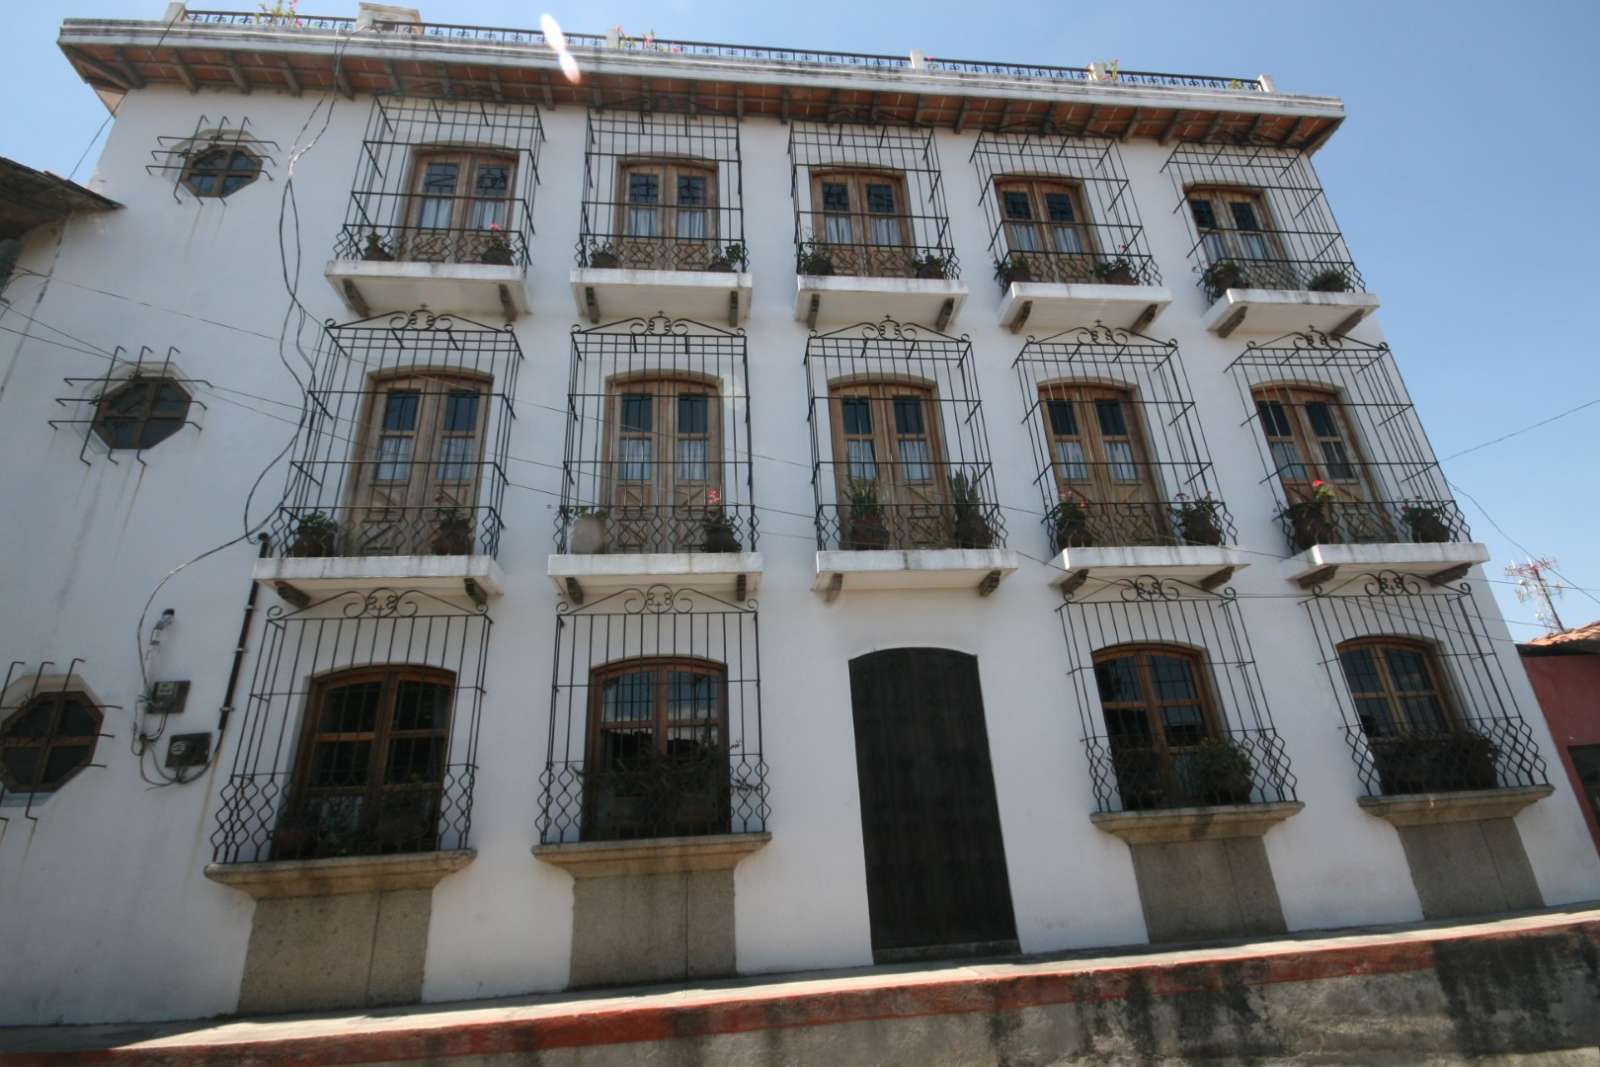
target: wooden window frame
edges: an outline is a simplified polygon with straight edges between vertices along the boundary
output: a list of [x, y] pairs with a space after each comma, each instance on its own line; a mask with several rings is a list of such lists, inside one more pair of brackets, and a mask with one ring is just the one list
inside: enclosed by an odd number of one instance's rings
[[[104, 718], [101, 708], [83, 690], [67, 689], [36, 693], [27, 700], [0, 725], [0, 753], [25, 748], [39, 753], [32, 782], [24, 782], [14, 777], [5, 762], [0, 760], [0, 781], [7, 791], [19, 793], [54, 793], [93, 762]], [[59, 733], [64, 706], [70, 702], [76, 702], [87, 708], [94, 721], [94, 734], [63, 736]], [[32, 737], [12, 737], [12, 728], [42, 702], [49, 702], [51, 708], [47, 727], [43, 733]], [[86, 749], [83, 760], [52, 782], [45, 781], [51, 754], [60, 749]]]
[[[600, 505], [612, 513], [614, 533], [622, 543], [643, 539], [646, 551], [686, 551], [690, 546], [675, 543], [703, 527], [699, 519], [656, 523], [649, 514], [630, 520], [628, 511], [642, 509], [676, 515], [680, 509], [710, 508], [724, 504], [727, 472], [723, 386], [719, 377], [680, 372], [637, 371], [612, 376], [605, 382], [600, 488]], [[622, 480], [622, 442], [631, 436], [651, 439], [649, 479]], [[684, 440], [706, 441], [705, 481], [681, 480], [677, 445]], [[687, 396], [704, 396], [706, 403], [706, 433], [686, 435], [679, 430], [680, 401]], [[626, 430], [623, 425], [623, 401], [628, 395], [649, 395], [651, 403], [651, 428], [647, 431]], [[653, 501], [648, 505], [627, 503], [620, 498], [629, 486], [639, 494], [646, 485]], [[663, 530], [673, 545], [655, 544]], [[629, 521], [639, 521], [643, 528], [631, 532], [629, 528]], [[715, 492], [718, 504], [713, 504], [711, 494]]]
[[[147, 450], [175, 436], [187, 422], [189, 412], [193, 404], [193, 397], [178, 380], [168, 377], [137, 376], [118, 383], [96, 400], [93, 428], [109, 450]], [[144, 389], [144, 397], [136, 415], [111, 415], [107, 407], [117, 398], [135, 389]], [[183, 396], [183, 409], [180, 414], [155, 416], [154, 411], [155, 403], [162, 390], [169, 386]], [[114, 443], [112, 424], [125, 424], [130, 422], [137, 424], [137, 442], [132, 445], [119, 445]], [[144, 442], [145, 433], [152, 422], [169, 422], [174, 424], [171, 430], [148, 444]]]
[[[909, 277], [913, 274], [913, 261], [924, 252], [917, 247], [910, 206], [909, 185], [904, 172], [886, 169], [837, 167], [810, 172], [812, 236], [820, 254], [828, 256], [837, 274], [868, 277], [878, 276]], [[876, 184], [888, 184], [896, 197], [896, 211], [892, 214], [870, 211], [866, 187]], [[843, 184], [848, 188], [849, 206], [844, 212], [825, 209], [824, 184]], [[899, 243], [879, 243], [874, 239], [873, 224], [874, 219], [895, 219]], [[849, 241], [839, 242], [832, 241], [827, 232], [829, 218], [845, 218], [849, 229]]]
[[[1132, 659], [1143, 697], [1142, 701], [1107, 701], [1096, 686], [1108, 747], [1115, 762], [1113, 734], [1107, 712], [1137, 710], [1143, 714], [1152, 752], [1159, 766], [1161, 784], [1168, 798], [1184, 798], [1176, 767], [1176, 754], [1193, 750], [1193, 746], [1174, 746], [1168, 742], [1163, 712], [1166, 707], [1199, 706], [1205, 734], [1201, 741], [1223, 737], [1227, 734], [1217, 702], [1204, 651], [1193, 647], [1155, 642], [1135, 642], [1103, 648], [1092, 653], [1092, 668], [1115, 660]], [[1192, 699], [1161, 700], [1158, 696], [1150, 660], [1151, 656], [1165, 656], [1182, 660], [1191, 668], [1196, 696]]]
[[[590, 669], [584, 766], [590, 770], [586, 781], [582, 838], [591, 841], [598, 832], [608, 839], [619, 835], [603, 832], [626, 829], [627, 820], [619, 820], [618, 825], [600, 826], [596, 812], [601, 780], [610, 776], [603, 764], [605, 733], [641, 729], [637, 720], [614, 724], [610, 729], [604, 722], [604, 684], [609, 680], [639, 673], [652, 673], [652, 751], [656, 757], [666, 758], [673, 728], [697, 729], [714, 724], [718, 735], [717, 745], [725, 752], [730, 752], [728, 671], [726, 664], [705, 658], [686, 656], [644, 656], [610, 662]], [[717, 679], [717, 709], [713, 719], [675, 722], [668, 719], [668, 686], [673, 672]], [[722, 767], [721, 782], [711, 784], [719, 791], [711, 818], [721, 826], [732, 816], [726, 765]], [[649, 814], [634, 823], [635, 828], [650, 825]], [[622, 833], [622, 837], [642, 836]]]
[[[1319, 481], [1339, 499], [1349, 502], [1368, 502], [1380, 500], [1380, 494], [1356, 431], [1356, 425], [1347, 412], [1342, 393], [1328, 386], [1286, 382], [1258, 384], [1251, 389], [1252, 400], [1258, 405], [1256, 415], [1261, 424], [1262, 435], [1268, 446], [1268, 461], [1291, 503], [1305, 502], [1312, 498], [1315, 482]], [[1342, 442], [1354, 477], [1335, 479], [1329, 476], [1321, 444], [1330, 441]], [[1282, 442], [1293, 443], [1306, 476], [1302, 479], [1289, 478], [1273, 456], [1271, 445]], [[1341, 435], [1334, 437], [1316, 434], [1307, 410], [1310, 403], [1326, 403]], [[1290, 436], [1273, 433], [1259, 407], [1262, 403], [1275, 403], [1281, 406], [1289, 424]]]
[[[1431, 731], [1417, 730], [1402, 702], [1407, 697], [1430, 696], [1437, 700], [1447, 736], [1462, 733], [1463, 726], [1449, 681], [1434, 645], [1419, 639], [1390, 635], [1371, 635], [1341, 642], [1334, 651], [1340, 658], [1341, 671], [1352, 699], [1352, 706], [1360, 722], [1360, 700], [1381, 698], [1387, 705], [1390, 718], [1396, 727], [1393, 733], [1371, 735], [1362, 724], [1363, 734], [1379, 742], [1412, 736], [1433, 737], [1441, 736]], [[1383, 651], [1391, 648], [1418, 654], [1432, 688], [1425, 690], [1401, 690], [1396, 683]], [[1369, 650], [1380, 687], [1377, 691], [1357, 691], [1343, 665], [1343, 654], [1360, 649]]]
[[[410, 186], [412, 204], [407, 213], [407, 228], [425, 233], [436, 230], [475, 231], [481, 228], [468, 225], [473, 205], [479, 202], [504, 202], [507, 220], [499, 227], [503, 232], [511, 229], [511, 206], [514, 201], [518, 166], [516, 154], [508, 150], [489, 147], [443, 146], [420, 147], [413, 154]], [[486, 164], [507, 166], [509, 173], [504, 197], [485, 197], [476, 194], [476, 179], [479, 167]], [[450, 194], [431, 194], [425, 188], [429, 164], [451, 162], [458, 164], [457, 191]], [[421, 217], [424, 201], [446, 199], [451, 201], [450, 225], [446, 227], [421, 226]]]
[[[716, 246], [720, 238], [719, 211], [718, 165], [715, 161], [667, 157], [630, 157], [617, 162], [614, 232], [620, 241], [654, 241]], [[653, 206], [659, 214], [657, 232], [652, 235], [635, 235], [628, 232], [629, 210], [634, 206], [629, 198], [631, 177], [644, 172], [655, 172], [658, 178], [660, 198]], [[681, 177], [701, 176], [706, 179], [707, 194], [705, 204], [691, 207], [690, 211], [703, 211], [707, 217], [706, 234], [696, 237], [678, 235], [678, 212], [683, 206], [678, 203], [678, 182]]]
[[[1199, 244], [1209, 265], [1230, 260], [1247, 266], [1251, 263], [1273, 263], [1285, 261], [1287, 257], [1264, 190], [1246, 186], [1199, 184], [1185, 189], [1185, 207], [1199, 237]], [[1231, 208], [1224, 207], [1234, 203], [1248, 203], [1256, 212], [1258, 229], [1244, 230], [1236, 226]], [[1194, 214], [1195, 201], [1205, 201], [1211, 205], [1216, 226], [1203, 228]], [[1260, 234], [1266, 256], [1248, 256], [1240, 233]], [[1206, 240], [1208, 234], [1216, 234], [1222, 247], [1221, 255], [1216, 255]]]
[[[841, 525], [849, 518], [850, 485], [848, 439], [862, 435], [846, 435], [842, 401], [849, 399], [867, 399], [871, 421], [878, 500], [891, 530], [905, 536], [896, 537], [897, 547], [947, 543], [949, 532], [947, 527], [948, 480], [953, 470], [945, 449], [941, 406], [935, 382], [909, 378], [852, 376], [829, 381], [828, 409], [836, 495]], [[922, 439], [927, 441], [932, 478], [925, 481], [904, 480], [905, 460], [896, 421], [895, 400], [916, 399], [921, 404], [923, 427]]]
[[[196, 198], [224, 198], [246, 187], [259, 179], [263, 171], [263, 161], [253, 150], [241, 144], [211, 144], [188, 154], [179, 181]], [[247, 174], [234, 168], [235, 155], [244, 155], [252, 165]], [[195, 188], [194, 179], [198, 176], [208, 177], [215, 183], [211, 189], [203, 191]], [[227, 156], [221, 167], [204, 165], [202, 161], [218, 153], [223, 153]], [[246, 178], [233, 189], [226, 188], [227, 178]]]
[[[994, 184], [997, 212], [1003, 229], [1008, 262], [1026, 261], [1034, 281], [1089, 282], [1097, 281], [1093, 267], [1103, 260], [1082, 184], [1069, 179], [1047, 176], [1013, 175], [995, 177]], [[1071, 223], [1052, 222], [1048, 217], [1046, 194], [1065, 193], [1069, 198], [1076, 217]], [[1013, 220], [1008, 216], [1005, 195], [1009, 192], [1022, 192], [1028, 199], [1032, 220]], [[1076, 232], [1082, 251], [1066, 253], [1056, 247], [1054, 230], [1068, 228]], [[1028, 227], [1034, 232], [1038, 248], [1026, 249], [1017, 247], [1016, 231]]]
[[[1129, 385], [1089, 381], [1058, 380], [1039, 383], [1039, 405], [1052, 477], [1059, 500], [1106, 506], [1098, 516], [1091, 511], [1089, 523], [1099, 543], [1169, 544], [1172, 532], [1163, 516], [1163, 493], [1136, 389]], [[1071, 479], [1057, 457], [1057, 442], [1076, 441], [1082, 450], [1085, 479]], [[1097, 404], [1113, 400], [1121, 406], [1126, 433], [1109, 436], [1102, 431]], [[1114, 463], [1107, 445], [1125, 442], [1130, 448], [1135, 477], [1128, 481], [1113, 478]], [[1052, 402], [1069, 403], [1077, 431], [1076, 435], [1057, 434], [1051, 416]]]
[[[310, 804], [320, 796], [362, 796], [362, 835], [375, 842], [380, 838], [379, 822], [384, 794], [432, 792], [434, 800], [433, 839], [437, 834], [445, 782], [448, 777], [451, 735], [454, 724], [457, 675], [448, 669], [421, 665], [396, 664], [345, 669], [324, 674], [313, 679], [300, 726], [287, 813], [290, 821], [307, 817]], [[372, 731], [324, 731], [320, 727], [325, 700], [330, 691], [373, 681], [382, 683]], [[316, 746], [321, 742], [370, 742], [366, 781], [363, 786], [313, 786], [310, 781]], [[448, 690], [443, 725], [429, 730], [397, 730], [393, 723], [399, 683], [406, 681], [443, 686]], [[385, 782], [393, 741], [441, 738], [444, 746], [437, 779], [424, 783], [391, 783]], [[281, 829], [274, 850], [283, 846]]]

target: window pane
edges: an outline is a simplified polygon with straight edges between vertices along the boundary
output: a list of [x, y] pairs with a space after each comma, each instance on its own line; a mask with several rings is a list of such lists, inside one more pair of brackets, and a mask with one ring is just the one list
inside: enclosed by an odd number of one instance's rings
[[899, 219], [894, 217], [883, 217], [873, 216], [871, 222], [872, 242], [877, 245], [898, 245], [902, 243], [902, 232]]
[[1056, 461], [1060, 470], [1060, 477], [1068, 481], [1087, 481], [1089, 477], [1088, 469], [1082, 444], [1076, 441], [1056, 441], [1055, 446]]
[[92, 750], [86, 745], [73, 745], [64, 747], [53, 747], [49, 750], [41, 784], [48, 786], [57, 785], [70, 773], [88, 762]]
[[1010, 245], [1013, 250], [1021, 252], [1036, 252], [1041, 250], [1040, 237], [1036, 227], [1032, 225], [1012, 225], [1007, 228], [1010, 236]]
[[1002, 195], [1003, 208], [1005, 217], [1010, 220], [1029, 221], [1033, 219], [1033, 214], [1030, 199], [1027, 193], [1023, 191], [1005, 191]]
[[622, 481], [650, 481], [653, 464], [653, 441], [648, 438], [625, 438], [620, 441], [618, 478]]
[[841, 401], [841, 407], [845, 433], [866, 435], [872, 433], [872, 424], [869, 401], [862, 398], [846, 398]]
[[222, 177], [222, 193], [226, 195], [239, 189], [250, 183], [252, 176], [244, 175], [229, 174]]
[[1391, 708], [1387, 698], [1368, 698], [1355, 699], [1357, 715], [1365, 734], [1370, 737], [1386, 737], [1393, 736], [1398, 732], [1393, 721]]
[[923, 417], [923, 403], [919, 398], [894, 398], [893, 404], [896, 432], [900, 434], [921, 434], [925, 432]]
[[1130, 442], [1106, 442], [1105, 447], [1110, 469], [1111, 479], [1115, 482], [1123, 483], [1138, 482], [1139, 476], [1132, 446]]
[[637, 671], [606, 680], [602, 685], [601, 704], [601, 722], [608, 723], [653, 722], [654, 716], [655, 672]]
[[242, 151], [235, 151], [232, 155], [229, 164], [230, 169], [236, 172], [253, 175], [256, 169], [255, 160], [249, 155]]
[[1427, 673], [1424, 657], [1416, 650], [1396, 647], [1384, 647], [1383, 653], [1392, 680], [1397, 691], [1402, 692], [1428, 691], [1433, 688]]
[[1245, 233], [1240, 235], [1244, 258], [1260, 260], [1273, 258], [1270, 254], [1269, 246], [1264, 236], [1259, 233]]
[[452, 162], [432, 162], [427, 165], [423, 181], [423, 191], [430, 194], [441, 195], [455, 194], [460, 165]]
[[397, 682], [393, 724], [395, 729], [403, 731], [422, 730], [444, 730], [447, 724], [450, 690], [449, 686], [437, 683], [403, 679]]
[[56, 697], [41, 697], [34, 700], [6, 731], [6, 736], [16, 738], [43, 738], [49, 735], [52, 716], [55, 706]]
[[877, 475], [874, 441], [868, 440], [853, 439], [846, 442], [847, 452], [847, 475], [853, 481], [876, 481]]
[[1125, 412], [1120, 401], [1103, 399], [1095, 401], [1095, 407], [1100, 428], [1102, 434], [1108, 436], [1124, 436], [1128, 434]]
[[379, 439], [378, 460], [373, 479], [378, 482], [404, 482], [408, 480], [413, 453], [414, 439], [410, 437], [385, 436]]
[[1084, 253], [1085, 249], [1081, 234], [1075, 227], [1058, 226], [1053, 228], [1053, 237], [1056, 252], [1064, 254], [1078, 255]]
[[1381, 681], [1371, 649], [1365, 646], [1341, 651], [1339, 656], [1347, 684], [1354, 695], [1377, 693], [1382, 691]]
[[20, 783], [31, 785], [35, 783], [35, 777], [39, 770], [40, 756], [44, 749], [39, 748], [23, 748], [18, 747], [6, 749], [0, 753], [0, 758], [3, 762], [10, 777]]
[[1075, 209], [1071, 196], [1065, 193], [1047, 193], [1044, 198], [1045, 202], [1047, 217], [1050, 221], [1059, 222], [1077, 222]]
[[1189, 700], [1198, 697], [1192, 661], [1175, 656], [1155, 654], [1149, 657], [1152, 680], [1156, 691], [1156, 698], [1162, 701]]
[[1147, 748], [1152, 744], [1148, 717], [1142, 709], [1107, 708], [1104, 713], [1108, 736], [1111, 740], [1114, 749]]
[[1354, 480], [1355, 473], [1344, 444], [1338, 441], [1324, 441], [1321, 445], [1325, 469], [1328, 476], [1331, 480], [1346, 481]]
[[326, 788], [367, 784], [371, 749], [371, 740], [351, 741], [318, 741], [313, 748], [309, 785]]
[[479, 196], [502, 197], [509, 191], [511, 168], [502, 164], [480, 165], [477, 170], [474, 190]]
[[496, 200], [477, 200], [472, 203], [469, 224], [471, 229], [487, 230], [492, 228], [505, 229], [508, 201], [501, 199]]
[[383, 683], [377, 681], [332, 687], [324, 694], [318, 727], [319, 733], [371, 733], [376, 727], [378, 706]]
[[686, 240], [695, 240], [704, 239], [707, 235], [707, 214], [705, 210], [699, 209], [684, 210], [680, 209], [677, 214], [676, 228], [678, 237]]
[[1431, 695], [1402, 698], [1401, 703], [1404, 715], [1411, 730], [1423, 734], [1443, 734], [1450, 731], [1438, 697]]
[[677, 178], [677, 205], [681, 207], [690, 206], [699, 207], [707, 204], [706, 190], [707, 186], [707, 178], [702, 175], [684, 175]]
[[1271, 441], [1268, 446], [1276, 472], [1280, 478], [1291, 481], [1305, 481], [1308, 475], [1300, 457], [1297, 446], [1291, 441]]
[[718, 707], [718, 679], [704, 674], [679, 671], [673, 671], [668, 674], [667, 697], [667, 720], [672, 723], [716, 718]]
[[654, 237], [659, 236], [657, 212], [655, 208], [645, 207], [630, 207], [627, 212], [626, 227], [625, 232], [627, 236], [644, 237]]
[[708, 430], [708, 398], [703, 395], [685, 395], [678, 398], [678, 432], [682, 434], [706, 434]]
[[1206, 200], [1190, 199], [1190, 205], [1196, 225], [1203, 230], [1214, 229], [1218, 226], [1212, 204]]
[[1095, 675], [1101, 700], [1105, 703], [1130, 703], [1141, 702], [1143, 698], [1139, 677], [1133, 657], [1124, 656], [1099, 662], [1095, 666]]
[[849, 193], [848, 184], [825, 182], [822, 185], [823, 205], [824, 209], [830, 211], [849, 211]]
[[1073, 404], [1064, 400], [1052, 400], [1047, 402], [1047, 407], [1052, 433], [1063, 436], [1076, 436], [1078, 432]]
[[154, 387], [155, 393], [151, 410], [154, 415], [164, 415], [181, 416], [187, 412], [189, 401], [188, 395], [175, 385], [165, 384]]
[[1305, 414], [1314, 434], [1320, 437], [1340, 437], [1340, 432], [1332, 414], [1331, 407], [1327, 402], [1307, 402], [1304, 407]]
[[680, 439], [677, 443], [677, 480], [688, 482], [703, 482], [708, 480], [707, 462], [708, 458], [708, 441], [704, 439]]
[[420, 397], [420, 393], [412, 391], [394, 391], [387, 394], [382, 428], [386, 431], [415, 431]]
[[446, 740], [443, 736], [427, 737], [405, 737], [393, 739], [390, 743], [384, 778], [386, 784], [399, 785], [437, 782], [443, 778]]
[[901, 438], [898, 443], [901, 460], [902, 479], [907, 483], [925, 483], [933, 480], [932, 459], [929, 443], [923, 439], [911, 439]]
[[642, 173], [634, 173], [629, 175], [628, 196], [628, 202], [632, 204], [656, 204], [659, 200], [659, 178], [656, 174]]
[[896, 211], [894, 189], [891, 185], [884, 184], [868, 183], [865, 189], [868, 212], [876, 214], [891, 214]]
[[825, 226], [824, 231], [826, 243], [847, 244], [853, 241], [851, 224], [848, 216], [831, 215], [825, 217]]
[[435, 479], [442, 482], [466, 482], [472, 480], [475, 455], [475, 437], [449, 437], [440, 439]]
[[99, 733], [93, 710], [86, 702], [75, 697], [66, 697], [61, 704], [61, 713], [56, 733], [58, 737], [78, 738], [91, 737]]
[[1161, 712], [1164, 731], [1168, 745], [1185, 747], [1198, 745], [1207, 735], [1203, 714], [1198, 705], [1181, 705], [1163, 708]]
[[1229, 205], [1235, 227], [1241, 230], [1260, 230], [1254, 205], [1242, 202], [1233, 202]]
[[175, 433], [182, 425], [182, 419], [163, 419], [151, 418], [143, 423], [140, 429], [138, 443], [140, 448], [149, 448]]
[[477, 425], [479, 396], [477, 393], [456, 391], [447, 395], [443, 432], [468, 433], [475, 432]]
[[216, 179], [214, 175], [199, 173], [191, 173], [188, 183], [191, 189], [198, 194], [210, 194], [216, 189]]
[[621, 397], [621, 427], [624, 432], [648, 433], [653, 431], [653, 396], [649, 394], [628, 394]]

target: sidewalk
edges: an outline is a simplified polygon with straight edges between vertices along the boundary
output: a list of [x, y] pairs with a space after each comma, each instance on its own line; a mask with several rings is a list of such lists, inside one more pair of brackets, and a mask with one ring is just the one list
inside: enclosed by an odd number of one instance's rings
[[0, 1030], [0, 1067], [86, 1064], [259, 1066], [446, 1063], [471, 1067], [495, 1065], [778, 1063], [964, 1065], [1092, 1062], [1174, 1056], [1260, 1057], [1293, 1062], [1444, 1062], [1484, 1054], [1566, 1052], [1556, 1062], [1600, 1064], [1600, 905], [1591, 904], [1465, 923], [1429, 923], [1316, 933], [1248, 943], [1217, 943], [1174, 951], [1128, 950], [726, 980], [687, 988], [639, 988], [400, 1008], [370, 1012], [149, 1024]]

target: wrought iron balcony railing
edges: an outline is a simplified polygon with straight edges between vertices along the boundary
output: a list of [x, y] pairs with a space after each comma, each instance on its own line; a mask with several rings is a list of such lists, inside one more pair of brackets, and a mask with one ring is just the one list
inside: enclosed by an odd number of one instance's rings
[[747, 256], [741, 243], [730, 240], [725, 242], [715, 238], [686, 238], [619, 232], [620, 227], [586, 228], [577, 250], [576, 260], [580, 267], [645, 270], [736, 272], [747, 269]]
[[755, 832], [764, 831], [768, 814], [765, 766], [758, 754], [712, 747], [683, 752], [645, 753], [603, 769], [586, 767], [583, 760], [553, 762], [540, 777], [546, 799], [541, 820], [542, 840], [551, 844], [565, 839], [616, 840]]
[[1044, 523], [1052, 554], [1075, 547], [1181, 546], [1214, 546], [1237, 543], [1237, 531], [1230, 514], [1220, 502], [1180, 500], [1174, 501], [1128, 501], [1106, 502], [1078, 498], [1059, 503], [1044, 516]]
[[1382, 501], [1348, 500], [1306, 501], [1289, 504], [1280, 510], [1278, 519], [1294, 552], [1304, 551], [1317, 544], [1445, 543], [1471, 540], [1471, 533], [1463, 513], [1455, 500]]
[[1201, 806], [1283, 802], [1295, 799], [1295, 786], [1284, 744], [1274, 729], [1234, 729], [1195, 745], [1161, 750], [1136, 740], [1102, 736], [1084, 738], [1097, 807], [1101, 811], [1142, 811]]
[[1359, 724], [1344, 727], [1361, 782], [1370, 795], [1397, 795], [1541, 785], [1546, 781], [1543, 763], [1527, 722], [1519, 717], [1475, 719], [1459, 731], [1433, 734], [1407, 733], [1384, 736], [1369, 736]]
[[[360, 191], [354, 194], [353, 218], [343, 225], [335, 246], [335, 257], [350, 260], [506, 265], [524, 267], [529, 264], [532, 235], [530, 206], [522, 200], [492, 201], [494, 211], [484, 212], [478, 209], [490, 202], [460, 197], [423, 196], [406, 193]], [[463, 211], [468, 215], [487, 216], [468, 225], [428, 226], [418, 224], [426, 212], [454, 218]]]
[[753, 504], [704, 505], [628, 505], [603, 507], [563, 506], [556, 513], [556, 551], [586, 554], [623, 553], [745, 552], [756, 550], [758, 518]]
[[1227, 289], [1258, 289], [1333, 292], [1364, 292], [1365, 284], [1354, 264], [1346, 259], [1311, 256], [1312, 246], [1328, 245], [1328, 235], [1270, 231], [1272, 243], [1306, 251], [1305, 257], [1264, 255], [1250, 256], [1231, 256], [1208, 250], [1206, 236], [1202, 236], [1192, 255], [1196, 259], [1197, 283], [1210, 301], [1217, 301]]
[[1005, 524], [1002, 510], [995, 500], [988, 463], [919, 462], [911, 466], [903, 460], [895, 465], [897, 477], [888, 479], [890, 464], [875, 464], [876, 478], [868, 478], [859, 463], [819, 462], [816, 476], [818, 487], [843, 485], [842, 499], [818, 503], [816, 523], [819, 549], [852, 551], [962, 548], [978, 550], [1005, 546]]
[[343, 794], [336, 783], [320, 781], [314, 794], [302, 794], [290, 771], [232, 774], [222, 789], [219, 824], [213, 836], [214, 862], [226, 864], [453, 850], [467, 847], [470, 836], [472, 797], [477, 767], [468, 763], [446, 767], [442, 779], [416, 784], [386, 785], [374, 798], [365, 779], [349, 781]]
[[304, 558], [315, 557], [421, 555], [497, 555], [504, 524], [499, 508], [485, 504], [466, 507], [414, 506], [380, 506], [372, 504], [345, 505], [280, 506], [270, 530], [279, 555]]
[[1152, 256], [1141, 254], [1115, 254], [1011, 249], [998, 261], [995, 274], [1003, 292], [1014, 282], [1036, 282], [1069, 284], [1160, 285], [1161, 278]]
[[800, 212], [802, 232], [796, 244], [796, 270], [800, 275], [942, 279], [956, 279], [960, 276], [958, 259], [945, 231], [949, 223], [941, 216], [911, 216], [903, 219], [911, 231], [911, 236], [892, 242], [867, 242], [845, 237], [817, 237], [818, 231], [826, 234], [825, 221], [819, 212]]

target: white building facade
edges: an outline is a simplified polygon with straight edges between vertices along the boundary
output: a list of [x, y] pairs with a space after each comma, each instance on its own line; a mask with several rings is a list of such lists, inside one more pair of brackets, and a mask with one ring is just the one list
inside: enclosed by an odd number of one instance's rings
[[1342, 104], [1251, 81], [571, 37], [575, 84], [540, 33], [433, 26], [392, 8], [345, 20], [210, 15], [173, 6], [159, 22], [67, 21], [61, 48], [117, 113], [91, 189], [122, 206], [34, 229], [0, 303], [8, 544], [0, 762], [0, 943], [8, 946], [0, 1022], [90, 1022], [465, 999], [599, 985], [1281, 932], [1510, 910], [1594, 898], [1600, 874], [1573, 796], [1549, 789], [1551, 741], [1480, 568], [1487, 558], [1452, 501], [1366, 290], [1311, 161], [1344, 118]]

